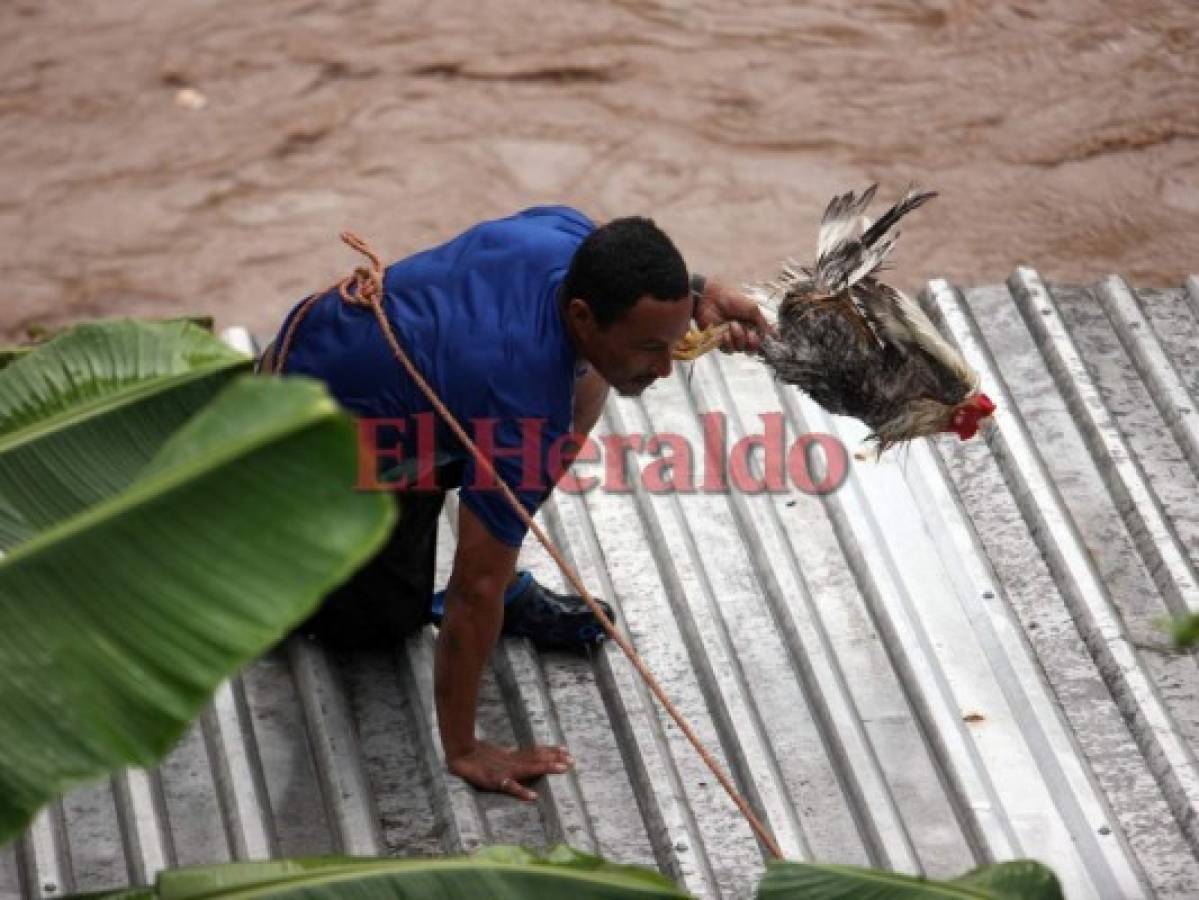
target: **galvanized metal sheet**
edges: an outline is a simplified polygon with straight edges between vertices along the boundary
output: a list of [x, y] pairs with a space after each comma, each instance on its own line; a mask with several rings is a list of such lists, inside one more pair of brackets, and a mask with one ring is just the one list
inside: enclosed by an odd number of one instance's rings
[[[1032, 269], [1018, 269], [1007, 284], [962, 291], [943, 281], [931, 281], [922, 301], [975, 367], [1000, 409], [984, 441], [924, 440], [876, 462], [854, 462], [842, 488], [822, 497], [799, 490], [661, 492], [646, 469], [663, 453], [627, 450], [628, 490], [554, 495], [540, 519], [598, 594], [614, 602], [621, 624], [790, 856], [950, 877], [985, 861], [1031, 855], [1057, 870], [1070, 897], [1199, 896], [1199, 674], [1193, 656], [1171, 652], [1159, 621], [1199, 605], [1199, 278], [1175, 290], [1136, 291], [1114, 276], [1090, 288], [1049, 285]], [[545, 782], [535, 805], [477, 793], [447, 772], [435, 734], [431, 628], [390, 653], [331, 654], [317, 643], [296, 637], [220, 688], [210, 708], [158, 771], [128, 771], [50, 805], [20, 842], [0, 853], [0, 897], [47, 897], [145, 882], [166, 865], [322, 853], [410, 855], [468, 851], [486, 843], [571, 844], [615, 859], [658, 866], [700, 897], [748, 897], [763, 868], [763, 854], [741, 818], [616, 649], [606, 645], [589, 656], [536, 652], [526, 641], [504, 640], [485, 678], [479, 729], [495, 741], [566, 741], [579, 763], [575, 773]], [[675, 434], [698, 450], [705, 445], [704, 414], [723, 413], [727, 447], [780, 421], [786, 446], [804, 433], [825, 431], [854, 448], [865, 434], [858, 423], [829, 416], [749, 359], [715, 355], [686, 366], [638, 400], [612, 399], [596, 436]], [[549, 585], [563, 585], [548, 555], [530, 541], [521, 560]], [[439, 574], [449, 573], [455, 506], [449, 503], [441, 531]], [[761, 457], [742, 474], [761, 477]]]

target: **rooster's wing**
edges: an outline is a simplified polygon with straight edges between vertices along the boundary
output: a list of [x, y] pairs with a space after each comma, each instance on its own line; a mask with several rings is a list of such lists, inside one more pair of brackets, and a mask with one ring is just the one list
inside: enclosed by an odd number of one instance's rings
[[955, 348], [943, 338], [935, 326], [917, 303], [901, 291], [872, 278], [865, 278], [851, 290], [853, 297], [882, 343], [893, 348], [905, 357], [911, 357], [914, 351], [924, 351], [908, 361], [913, 365], [926, 364], [934, 369], [933, 376], [940, 387], [935, 396], [941, 402], [956, 403], [978, 390], [979, 377]]

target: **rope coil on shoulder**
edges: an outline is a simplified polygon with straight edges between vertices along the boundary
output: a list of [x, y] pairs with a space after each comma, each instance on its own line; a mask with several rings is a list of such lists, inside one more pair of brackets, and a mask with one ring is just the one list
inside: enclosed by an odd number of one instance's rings
[[371, 309], [394, 356], [421, 390], [437, 412], [475, 459], [476, 463], [499, 488], [514, 511], [550, 555], [572, 587], [585, 602], [609, 638], [619, 647], [666, 712], [675, 722], [742, 814], [764, 847], [777, 859], [783, 859], [783, 855], [774, 838], [738, 791], [732, 781], [666, 693], [631, 643], [620, 633], [555, 544], [519, 501], [513, 492], [417, 369], [399, 343], [384, 310], [383, 269], [380, 259], [367, 242], [352, 232], [346, 231], [339, 236], [349, 247], [367, 258], [369, 264], [357, 267], [352, 274], [325, 291], [309, 295], [297, 310], [285, 334], [274, 361], [273, 374], [281, 374], [298, 326], [316, 301], [335, 287], [343, 301], [357, 307]]
[[[352, 274], [323, 291], [313, 293], [303, 301], [293, 317], [274, 356], [271, 372], [277, 375], [282, 373], [297, 330], [299, 326], [317, 300], [336, 288], [342, 300], [352, 306], [370, 309], [382, 309], [383, 289], [383, 268], [380, 258], [362, 238], [350, 231], [342, 231], [340, 239], [352, 249], [368, 258], [369, 265], [357, 267]], [[391, 330], [388, 323], [385, 335]], [[386, 322], [385, 315], [381, 321]]]

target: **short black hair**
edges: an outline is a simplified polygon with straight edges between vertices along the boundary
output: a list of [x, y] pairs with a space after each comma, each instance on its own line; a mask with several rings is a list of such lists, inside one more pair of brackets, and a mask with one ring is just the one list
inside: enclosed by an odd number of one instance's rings
[[562, 288], [561, 300], [564, 304], [577, 297], [583, 299], [591, 309], [601, 329], [617, 321], [645, 295], [666, 301], [689, 297], [688, 271], [683, 258], [669, 237], [648, 218], [634, 216], [615, 219], [596, 229], [581, 244], [574, 255]]

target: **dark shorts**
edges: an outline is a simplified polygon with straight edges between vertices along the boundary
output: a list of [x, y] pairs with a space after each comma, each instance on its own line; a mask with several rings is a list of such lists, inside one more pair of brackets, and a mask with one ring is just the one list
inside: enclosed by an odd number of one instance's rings
[[440, 467], [435, 473], [439, 490], [395, 492], [391, 494], [398, 506], [398, 520], [383, 547], [345, 583], [328, 595], [318, 610], [296, 630], [314, 635], [328, 645], [340, 647], [393, 647], [406, 636], [430, 622], [434, 587], [438, 522], [447, 491], [460, 486], [463, 473], [462, 463]]
[[[294, 630], [299, 633], [315, 635], [328, 645], [339, 647], [393, 647], [406, 636], [432, 621], [431, 610], [435, 580], [437, 528], [447, 491], [462, 486], [463, 463], [454, 463], [437, 468], [435, 478], [440, 490], [395, 492], [390, 494], [397, 505], [397, 521], [383, 547], [346, 582], [327, 595], [319, 609]], [[274, 372], [275, 344], [271, 341], [255, 364], [255, 372]]]

